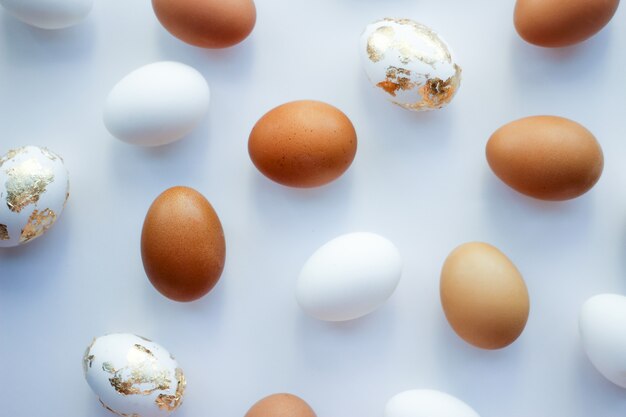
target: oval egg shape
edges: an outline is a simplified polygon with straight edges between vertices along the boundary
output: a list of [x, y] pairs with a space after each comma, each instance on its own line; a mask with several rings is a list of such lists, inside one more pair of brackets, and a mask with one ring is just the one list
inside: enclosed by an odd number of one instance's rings
[[476, 417], [480, 417], [472, 408], [460, 400], [448, 394], [435, 390], [417, 389], [403, 392], [391, 398], [388, 402], [385, 408], [384, 417]]
[[588, 357], [596, 369], [607, 379], [622, 388], [626, 388], [626, 331], [626, 297], [615, 294], [601, 294], [591, 298], [584, 303], [581, 310], [579, 320], [579, 329], [583, 347]]
[[360, 38], [360, 55], [367, 76], [380, 93], [393, 103], [408, 110], [421, 111], [439, 109], [450, 103], [458, 91], [461, 81], [461, 67], [457, 64], [447, 43], [430, 28], [420, 23], [407, 19], [393, 19], [387, 18], [368, 25]]
[[141, 238], [141, 252], [144, 268], [150, 281], [159, 292], [169, 299], [185, 302], [197, 299], [205, 295], [216, 285], [223, 271], [226, 251], [224, 234], [220, 220], [210, 203], [199, 193], [191, 188], [178, 186], [168, 189], [156, 198], [148, 211], [144, 223]]
[[183, 371], [170, 353], [159, 345], [143, 337], [125, 333], [115, 333], [95, 338], [85, 352], [83, 359], [83, 367], [85, 378], [102, 405], [111, 412], [121, 416], [150, 417], [166, 417], [180, 406], [183, 399], [186, 383]]
[[69, 195], [69, 175], [61, 157], [48, 149], [35, 146], [26, 146], [11, 150], [0, 158], [0, 247], [13, 247], [21, 245], [36, 239], [50, 229], [60, 216], [64, 209]]
[[232, 46], [241, 42], [251, 34], [256, 22], [256, 8], [253, 0], [152, 0], [153, 9], [159, 21], [172, 35], [189, 44], [205, 48], [224, 48]]
[[514, 15], [514, 22], [517, 32], [523, 39], [532, 44], [545, 47], [562, 47], [576, 44], [590, 38], [606, 26], [615, 14], [620, 0], [517, 0]]
[[265, 114], [256, 124], [251, 132], [248, 144], [249, 154], [252, 161], [259, 171], [272, 180], [286, 186], [305, 188], [321, 186], [331, 182], [339, 177], [349, 168], [355, 157], [357, 148], [357, 138], [355, 129], [348, 117], [338, 109], [328, 104], [310, 100], [305, 100], [287, 103], [277, 107]]
[[143, 146], [158, 146], [174, 142], [181, 139], [192, 131], [202, 120], [208, 112], [210, 97], [209, 87], [205, 79], [196, 69], [180, 63], [164, 61], [146, 65], [132, 72], [121, 80], [111, 91], [106, 100], [103, 117], [105, 126], [113, 136], [127, 143]]
[[486, 158], [494, 173], [505, 183], [520, 193], [539, 199], [553, 201], [573, 199], [589, 191], [598, 181], [603, 170], [604, 162], [602, 149], [593, 134], [581, 125], [568, 119], [552, 116], [533, 116], [514, 121], [503, 126], [490, 137], [486, 147]]
[[513, 263], [498, 249], [486, 243], [472, 242], [459, 246], [447, 257], [442, 268], [440, 284], [441, 303], [446, 317], [453, 330], [464, 340], [471, 345], [484, 349], [501, 349], [513, 343], [521, 334], [527, 322], [529, 314], [529, 297], [526, 285], [521, 275]]
[[30, 25], [43, 29], [63, 29], [77, 24], [87, 17], [93, 6], [93, 0], [0, 0], [0, 4], [11, 14], [18, 19]]
[[378, 235], [371, 233], [351, 233], [335, 238], [321, 247], [307, 260], [300, 273], [297, 284], [297, 301], [306, 313], [320, 320], [333, 321], [343, 321], [355, 319], [366, 315], [376, 310], [393, 294], [400, 280], [402, 269], [402, 260], [398, 250], [392, 242]]
[[245, 415], [245, 417], [316, 417], [316, 415], [312, 408], [302, 399], [292, 394], [275, 394], [264, 398], [253, 405]]

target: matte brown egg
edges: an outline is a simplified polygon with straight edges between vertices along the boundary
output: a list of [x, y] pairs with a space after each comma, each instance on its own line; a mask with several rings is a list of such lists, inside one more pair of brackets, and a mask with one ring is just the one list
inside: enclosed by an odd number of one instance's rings
[[441, 272], [440, 291], [442, 306], [448, 321], [456, 333], [469, 344], [485, 349], [498, 349], [508, 346], [519, 337], [526, 325], [529, 314], [529, 296], [524, 280], [514, 264], [498, 249], [486, 243], [474, 242], [464, 244], [455, 249], [446, 259]]
[[304, 100], [287, 103], [277, 107], [267, 113], [256, 123], [249, 137], [248, 147], [251, 160], [261, 173], [274, 181], [287, 186], [306, 188], [324, 185], [340, 177], [349, 167], [353, 161], [357, 150], [357, 136], [353, 125], [347, 116], [337, 108], [319, 101]]
[[560, 47], [572, 45], [586, 40], [601, 30], [612, 19], [619, 5], [619, 0], [517, 0], [514, 15], [514, 23], [517, 31], [522, 38], [528, 42], [539, 46], [550, 47]]
[[246, 413], [245, 417], [316, 417], [316, 414], [306, 402], [297, 396], [289, 394], [275, 394], [265, 398], [254, 404], [250, 410]]
[[241, 42], [252, 32], [256, 21], [256, 9], [253, 0], [152, 0], [153, 8], [158, 19], [161, 23], [171, 34], [185, 42], [195, 46], [206, 48], [224, 48], [232, 46]]
[[176, 301], [192, 301], [204, 296], [216, 285], [223, 271], [225, 260], [225, 240], [221, 223], [211, 204], [198, 192], [191, 188], [178, 186], [167, 190], [157, 197], [149, 209], [144, 222], [141, 239], [141, 252], [144, 268], [150, 281], [158, 291], [166, 297]]
[[487, 161], [495, 174], [505, 183], [519, 192], [538, 199], [555, 201], [572, 199], [585, 193], [597, 183], [603, 170], [604, 161], [602, 149], [592, 133], [580, 124], [565, 118], [552, 116], [534, 116], [525, 118], [506, 124], [495, 132], [488, 141], [486, 148]]

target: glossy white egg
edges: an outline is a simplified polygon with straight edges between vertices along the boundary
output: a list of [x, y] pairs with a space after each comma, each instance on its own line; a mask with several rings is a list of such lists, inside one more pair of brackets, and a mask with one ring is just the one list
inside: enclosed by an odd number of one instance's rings
[[93, 0], [0, 0], [0, 4], [11, 14], [20, 20], [30, 25], [44, 29], [60, 29], [72, 26], [82, 21], [90, 12], [93, 6]]
[[208, 112], [210, 97], [209, 87], [203, 76], [195, 69], [181, 63], [165, 61], [147, 65], [132, 72], [120, 81], [109, 94], [104, 107], [104, 123], [112, 135], [127, 143], [144, 146], [157, 146], [167, 144], [181, 139], [188, 134], [198, 125]]
[[69, 195], [69, 177], [62, 158], [55, 153], [47, 149], [34, 146], [27, 146], [11, 150], [0, 158], [0, 247], [12, 247], [24, 244], [42, 235], [51, 228], [62, 213]]
[[400, 280], [402, 269], [402, 260], [398, 250], [394, 244], [385, 238], [372, 233], [352, 233], [335, 238], [318, 249], [307, 261], [303, 267], [298, 278], [296, 294], [298, 302], [305, 312], [318, 319], [329, 321], [343, 321], [359, 318], [372, 312], [381, 306], [393, 294]]
[[476, 411], [462, 401], [448, 394], [435, 390], [417, 389], [403, 392], [391, 398], [388, 402], [385, 409], [384, 417], [480, 417]]
[[365, 71], [372, 84], [390, 101], [408, 110], [421, 111], [441, 108], [451, 102], [460, 87], [461, 77], [461, 68], [455, 61], [449, 46], [440, 36], [427, 26], [408, 19], [383, 19], [367, 26], [361, 37], [359, 49]]
[[86, 380], [105, 408], [118, 415], [138, 417], [165, 417], [178, 408], [182, 402], [186, 383], [183, 372], [172, 355], [161, 346], [145, 338], [131, 334], [117, 333], [96, 338], [86, 350], [83, 360], [83, 368]]
[[626, 388], [626, 297], [615, 294], [601, 294], [593, 297], [586, 301], [582, 307], [579, 319], [579, 327], [582, 343], [587, 356], [598, 371], [609, 380], [621, 387]]

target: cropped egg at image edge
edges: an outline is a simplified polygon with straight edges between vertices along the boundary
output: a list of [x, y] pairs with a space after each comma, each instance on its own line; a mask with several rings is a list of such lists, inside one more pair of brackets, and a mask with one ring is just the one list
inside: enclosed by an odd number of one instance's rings
[[0, 359], [2, 416], [255, 417], [433, 417], [624, 416], [626, 407], [626, 203], [626, 156], [623, 69], [626, 65], [626, 8], [617, 0], [520, 0], [460, 2], [456, 0], [229, 0], [0, 0]]

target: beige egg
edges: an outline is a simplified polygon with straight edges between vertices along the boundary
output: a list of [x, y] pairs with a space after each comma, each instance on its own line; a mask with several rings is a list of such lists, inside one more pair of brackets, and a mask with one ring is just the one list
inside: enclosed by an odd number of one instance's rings
[[442, 306], [448, 321], [456, 333], [469, 344], [485, 349], [498, 349], [508, 346], [519, 337], [526, 325], [529, 313], [529, 297], [526, 285], [520, 273], [513, 263], [498, 249], [486, 243], [472, 242], [457, 247], [448, 257], [444, 263], [441, 274], [440, 291]]

